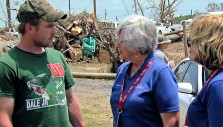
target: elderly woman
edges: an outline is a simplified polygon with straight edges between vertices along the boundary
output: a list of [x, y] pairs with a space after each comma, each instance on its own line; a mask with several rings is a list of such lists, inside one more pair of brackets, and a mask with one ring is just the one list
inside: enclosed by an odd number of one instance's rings
[[110, 100], [114, 121], [114, 127], [170, 127], [179, 126], [179, 112], [178, 89], [177, 82], [175, 76], [171, 70], [168, 65], [163, 62], [154, 54], [154, 50], [157, 45], [157, 38], [156, 27], [153, 22], [142, 16], [131, 16], [126, 18], [123, 23], [119, 25], [117, 29], [117, 33], [119, 40], [116, 45], [122, 58], [128, 61], [120, 66], [117, 73], [116, 79], [113, 86], [111, 95]]
[[190, 37], [190, 46], [189, 58], [202, 65], [209, 70], [210, 75], [199, 94], [193, 101], [190, 105], [188, 109], [188, 121], [189, 127], [218, 127], [223, 126], [223, 119], [222, 121], [223, 115], [223, 69], [222, 71], [223, 65], [223, 17], [214, 15], [201, 15], [196, 17], [189, 26], [190, 33], [189, 37]]

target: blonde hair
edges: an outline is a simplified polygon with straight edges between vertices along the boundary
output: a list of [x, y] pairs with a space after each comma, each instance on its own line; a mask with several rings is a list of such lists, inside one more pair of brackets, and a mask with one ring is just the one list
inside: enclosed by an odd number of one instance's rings
[[196, 52], [195, 61], [203, 65], [209, 69], [210, 70], [214, 70], [221, 66], [223, 62], [223, 17], [221, 16], [214, 15], [208, 14], [204, 14], [206, 15], [201, 15], [196, 17], [189, 26], [190, 34], [190, 41], [196, 50], [197, 48]]

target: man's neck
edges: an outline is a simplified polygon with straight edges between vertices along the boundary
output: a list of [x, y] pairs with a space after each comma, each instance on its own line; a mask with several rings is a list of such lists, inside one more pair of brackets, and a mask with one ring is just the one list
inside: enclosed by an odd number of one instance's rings
[[45, 48], [43, 47], [39, 47], [34, 45], [33, 42], [27, 39], [23, 38], [21, 38], [20, 42], [17, 47], [22, 50], [28, 52], [35, 54], [40, 54], [44, 52], [45, 52]]

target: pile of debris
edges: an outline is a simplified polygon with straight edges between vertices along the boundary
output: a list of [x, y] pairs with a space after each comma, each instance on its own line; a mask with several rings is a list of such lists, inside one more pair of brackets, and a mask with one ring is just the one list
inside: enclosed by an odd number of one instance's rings
[[68, 17], [66, 20], [59, 21], [57, 26], [58, 30], [55, 41], [53, 42], [52, 47], [61, 52], [66, 56], [68, 62], [93, 62], [108, 63], [112, 65], [111, 69], [111, 72], [116, 72], [118, 67], [122, 63], [121, 59], [120, 59], [115, 47], [115, 42], [117, 39], [117, 37], [115, 33], [114, 28], [106, 28], [104, 23], [101, 22], [96, 20], [93, 15], [88, 13], [84, 11], [84, 12], [81, 13], [77, 15]]

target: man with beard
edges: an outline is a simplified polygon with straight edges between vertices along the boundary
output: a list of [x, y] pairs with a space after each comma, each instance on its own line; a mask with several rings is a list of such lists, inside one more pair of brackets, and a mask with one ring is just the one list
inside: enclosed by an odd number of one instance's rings
[[47, 127], [65, 127], [70, 126], [70, 122], [74, 126], [83, 127], [84, 125], [77, 98], [73, 92], [72, 88], [74, 81], [63, 54], [58, 51], [48, 48], [51, 44], [56, 33], [56, 21], [67, 17], [63, 14], [52, 8], [50, 4], [45, 0], [26, 0], [20, 7], [18, 13], [17, 18], [20, 23], [18, 27], [18, 30], [21, 35], [21, 39], [19, 44], [13, 48], [10, 49], [5, 55], [0, 58], [0, 117], [0, 126], [9, 127], [13, 126], [18, 127], [36, 126]]

